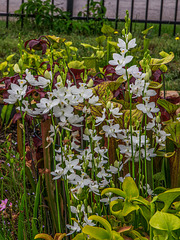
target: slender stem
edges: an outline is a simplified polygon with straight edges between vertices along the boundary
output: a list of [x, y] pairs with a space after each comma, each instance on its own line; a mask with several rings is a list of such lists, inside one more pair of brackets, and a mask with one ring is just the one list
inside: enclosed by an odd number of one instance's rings
[[145, 163], [144, 161], [145, 167], [145, 177], [146, 191], [146, 198], [147, 196], [147, 165], [146, 154], [147, 156], [146, 147], [146, 138], [147, 132], [146, 132], [147, 118], [147, 114], [145, 114], [145, 161], [144, 159]]
[[25, 198], [24, 196], [25, 206], [26, 216], [27, 222], [30, 239], [31, 239], [31, 231], [29, 218], [29, 214], [27, 204], [27, 198], [26, 183], [26, 173], [25, 175], [26, 162], [25, 155], [26, 157], [25, 142], [25, 117], [26, 113], [23, 114], [22, 109], [21, 111], [22, 107], [22, 105], [20, 102], [20, 109], [22, 120], [22, 124], [23, 140], [23, 180], [24, 194]]
[[134, 162], [133, 147], [133, 137], [132, 139], [133, 135], [132, 122], [132, 93], [130, 93], [130, 80], [128, 76], [127, 67], [126, 69], [126, 73], [128, 85], [128, 89], [130, 101], [130, 120], [129, 124], [130, 128], [131, 140], [131, 150], [132, 154], [131, 152], [132, 156], [132, 177], [134, 180], [135, 176], [135, 166]]
[[[57, 180], [55, 180], [56, 197], [56, 201], [58, 216], [58, 228], [59, 228], [58, 230], [60, 234], [61, 232], [61, 225], [60, 214], [59, 199]], [[51, 115], [52, 123], [54, 128], [55, 136], [54, 134], [53, 149], [53, 155], [54, 169], [56, 168], [55, 152], [56, 136], [56, 129], [53, 116], [53, 114], [51, 111]]]

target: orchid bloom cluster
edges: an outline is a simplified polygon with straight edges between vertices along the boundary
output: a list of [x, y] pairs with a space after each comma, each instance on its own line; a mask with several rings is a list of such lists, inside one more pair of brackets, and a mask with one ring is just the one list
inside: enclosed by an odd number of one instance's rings
[[[155, 102], [150, 101], [150, 98], [156, 95], [156, 90], [148, 89], [149, 85], [149, 82], [146, 82], [146, 73], [142, 73], [136, 65], [129, 67], [125, 66], [133, 60], [133, 56], [127, 55], [129, 50], [135, 47], [136, 43], [135, 39], [128, 40], [128, 35], [125, 35], [125, 41], [121, 39], [118, 39], [118, 46], [120, 49], [120, 54], [113, 54], [113, 60], [109, 60], [109, 64], [116, 66], [115, 70], [118, 75], [123, 75], [123, 78], [127, 80], [129, 78], [134, 77], [136, 82], [129, 84], [129, 93], [132, 98], [142, 97], [143, 103], [136, 104], [136, 108], [139, 110], [155, 123], [155, 118], [157, 117], [152, 114], [156, 114], [159, 112], [159, 108], [157, 108]], [[121, 139], [125, 144], [119, 144], [120, 152], [125, 155], [127, 159], [132, 160], [132, 155], [135, 161], [139, 161], [139, 159], [145, 158], [150, 161], [154, 157], [157, 155], [154, 152], [155, 148], [151, 147], [148, 139], [142, 131], [140, 135], [138, 130], [130, 133], [127, 129], [121, 129], [120, 131], [116, 129], [117, 133], [117, 138]], [[161, 129], [161, 125], [159, 122], [157, 128], [155, 128], [155, 124], [149, 122], [147, 126], [147, 130], [153, 130], [156, 134], [156, 144], [164, 145], [165, 140], [168, 135]], [[142, 148], [139, 152], [138, 148]], [[131, 139], [130, 134], [133, 135]], [[121, 134], [118, 133], [121, 132]]]
[[69, 81], [67, 79], [67, 87], [63, 86], [62, 82], [56, 82], [55, 87], [52, 91], [46, 93], [46, 97], [41, 98], [39, 102], [36, 103], [36, 107], [32, 108], [30, 103], [26, 100], [25, 100], [29, 85], [34, 87], [45, 88], [50, 85], [50, 80], [40, 76], [36, 79], [26, 68], [26, 77], [22, 80], [18, 79], [18, 84], [11, 83], [11, 89], [7, 91], [9, 93], [9, 97], [3, 101], [10, 104], [15, 104], [17, 101], [20, 106], [17, 107], [17, 109], [22, 111], [33, 117], [40, 115], [48, 114], [52, 111], [54, 116], [60, 119], [60, 122], [67, 123], [67, 122], [75, 126], [80, 126], [79, 122], [82, 122], [84, 118], [74, 114], [74, 106], [76, 106], [80, 103], [84, 103], [85, 100], [89, 102], [89, 104], [94, 105], [99, 104], [98, 101], [99, 100], [98, 96], [94, 97], [91, 89], [88, 89], [85, 83], [81, 83], [79, 89]]

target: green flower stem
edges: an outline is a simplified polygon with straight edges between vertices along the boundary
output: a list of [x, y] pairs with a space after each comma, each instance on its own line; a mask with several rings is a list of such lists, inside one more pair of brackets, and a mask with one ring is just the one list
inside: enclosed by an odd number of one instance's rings
[[27, 222], [28, 224], [27, 223], [30, 238], [31, 240], [31, 234], [30, 221], [28, 209], [27, 204], [27, 199], [26, 182], [26, 175], [25, 170], [26, 166], [26, 162], [25, 155], [26, 157], [25, 142], [25, 119], [26, 111], [23, 115], [22, 108], [22, 104], [23, 103], [19, 102], [21, 115], [22, 119], [22, 124], [23, 140], [23, 181], [24, 193], [25, 209]]
[[141, 174], [142, 174], [141, 167], [141, 140], [142, 126], [143, 121], [144, 117], [144, 113], [143, 116], [141, 123], [139, 127], [139, 174], [138, 187], [140, 191]]
[[145, 167], [144, 165], [145, 169], [145, 177], [146, 191], [146, 198], [147, 196], [147, 165], [146, 154], [147, 156], [146, 147], [146, 137], [147, 133], [146, 129], [147, 121], [147, 114], [145, 114], [145, 159], [144, 163]]
[[126, 69], [126, 73], [128, 85], [128, 89], [130, 101], [130, 125], [129, 123], [130, 128], [131, 140], [131, 144], [132, 160], [132, 177], [134, 180], [135, 176], [135, 166], [133, 152], [133, 141], [132, 137], [133, 137], [132, 120], [132, 93], [130, 93], [130, 80], [128, 76], [127, 67]]
[[[58, 215], [58, 230], [60, 234], [61, 232], [61, 226], [60, 213], [59, 202], [58, 189], [57, 180], [55, 180], [56, 198], [57, 211]], [[53, 155], [54, 169], [56, 168], [55, 152], [56, 136], [56, 129], [54, 120], [52, 110], [51, 113], [51, 118], [55, 133], [54, 137], [53, 146]]]
[[72, 225], [71, 212], [70, 205], [71, 207], [70, 199], [70, 195], [68, 185], [68, 181], [66, 177], [65, 176], [64, 183], [65, 188], [67, 203], [68, 213], [69, 221], [70, 225]]

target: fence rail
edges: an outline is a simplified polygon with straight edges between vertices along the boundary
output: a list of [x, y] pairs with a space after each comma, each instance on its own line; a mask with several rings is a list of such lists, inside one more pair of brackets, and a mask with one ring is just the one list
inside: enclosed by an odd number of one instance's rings
[[[132, 26], [134, 22], [145, 23], [144, 27], [146, 30], [148, 22], [149, 23], [154, 23], [159, 24], [159, 35], [160, 37], [161, 33], [162, 24], [170, 24], [174, 25], [173, 34], [175, 37], [176, 33], [176, 27], [180, 22], [179, 20], [178, 22], [178, 0], [173, 0], [175, 4], [174, 5], [174, 16], [173, 20], [163, 20], [163, 11], [166, 6], [165, 1], [166, 0], [160, 0], [159, 18], [158, 20], [148, 19], [149, 10], [149, 6], [151, 2], [151, 0], [141, 0], [145, 2], [145, 15], [143, 19], [135, 19], [134, 14], [134, 8], [136, 1], [134, 0], [129, 0], [131, 4], [130, 9], [130, 15], [131, 21], [130, 30], [132, 30]], [[73, 15], [74, 9], [74, 0], [67, 0], [66, 9], [70, 14], [71, 19], [82, 20], [87, 20], [92, 19], [90, 15], [90, 0], [87, 0], [86, 5], [87, 17], [81, 17], [75, 16]], [[10, 13], [9, 11], [10, 5], [10, 1], [12, 0], [3, 0], [6, 1], [6, 12], [0, 12], [0, 16], [5, 17], [6, 17], [6, 26], [8, 29], [9, 23], [9, 17], [21, 17], [21, 27], [23, 27], [23, 20], [25, 16], [23, 12], [23, 10], [21, 14]], [[115, 27], [117, 30], [118, 22], [120, 21], [124, 21], [124, 18], [120, 18], [119, 15], [119, 7], [122, 0], [113, 0], [116, 1], [116, 6], [114, 10], [115, 14], [115, 18], [111, 18], [105, 17], [110, 21], [114, 21], [115, 23]], [[102, 5], [105, 6], [106, 0], [101, 0]], [[54, 0], [52, 0], [50, 4], [55, 4]], [[34, 17], [34, 15], [28, 15], [28, 17]], [[21, 0], [21, 3], [24, 3], [24, 0]], [[53, 17], [57, 17], [59, 16], [55, 16]]]

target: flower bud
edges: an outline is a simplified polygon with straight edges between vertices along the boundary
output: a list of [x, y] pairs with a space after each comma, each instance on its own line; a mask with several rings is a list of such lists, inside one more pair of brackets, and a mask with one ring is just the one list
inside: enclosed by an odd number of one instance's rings
[[156, 122], [159, 123], [161, 122], [161, 119], [159, 115], [157, 116], [156, 117]]
[[114, 167], [119, 168], [120, 163], [119, 162], [118, 160], [115, 160], [114, 165]]
[[111, 108], [111, 102], [109, 100], [106, 105], [107, 110], [108, 109]]
[[85, 134], [89, 136], [90, 136], [90, 132], [88, 128], [85, 128], [84, 133]]
[[51, 74], [47, 69], [44, 74], [44, 77], [47, 79], [51, 80]]
[[93, 78], [91, 78], [88, 83], [87, 86], [88, 87], [90, 88], [93, 87], [94, 83], [95, 82], [91, 79]]
[[128, 36], [128, 41], [130, 41], [132, 39], [132, 35], [129, 31]]
[[57, 64], [55, 64], [54, 71], [54, 73], [57, 73], [59, 70], [59, 68]]
[[115, 185], [113, 181], [111, 179], [110, 184], [110, 186], [113, 188], [115, 188]]
[[125, 36], [125, 29], [122, 29], [122, 35]]
[[[77, 194], [81, 194], [82, 192], [82, 188], [80, 188], [77, 190]], [[79, 205], [78, 204], [78, 206], [79, 206]]]
[[87, 199], [84, 199], [84, 205], [87, 206], [88, 204], [88, 203]]
[[88, 214], [89, 213], [92, 213], [92, 209], [88, 204], [87, 209]]
[[20, 73], [21, 71], [18, 64], [16, 63], [13, 68], [16, 73]]
[[79, 213], [81, 209], [81, 205], [79, 203], [77, 206], [77, 210]]
[[18, 62], [19, 67], [22, 68], [23, 64], [23, 61], [21, 57]]

